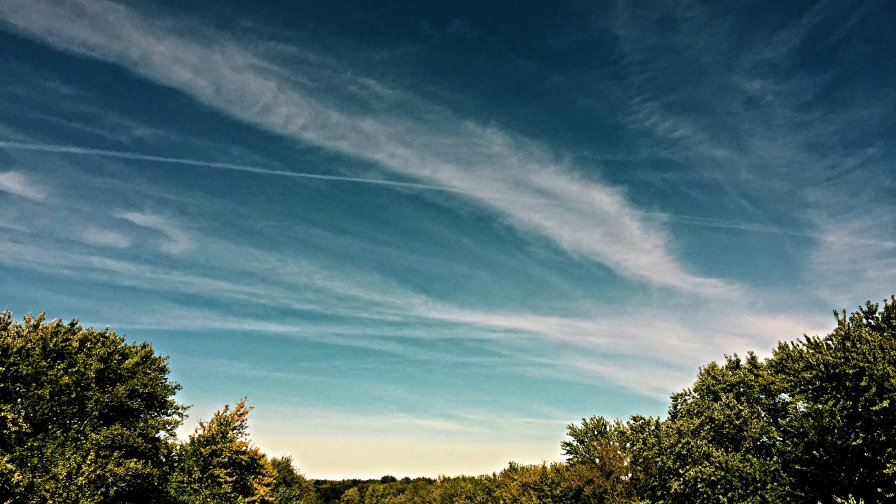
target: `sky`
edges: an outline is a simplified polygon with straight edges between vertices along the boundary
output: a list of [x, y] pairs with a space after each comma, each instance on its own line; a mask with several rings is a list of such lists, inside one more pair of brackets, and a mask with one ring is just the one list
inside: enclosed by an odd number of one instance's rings
[[776, 343], [824, 333], [834, 326], [833, 312], [896, 294], [896, 31], [896, 7], [885, 1], [770, 2], [425, 2], [112, 2], [101, 0], [0, 0], [0, 303], [18, 318], [30, 312], [112, 329], [132, 341], [150, 341], [169, 361], [181, 402], [192, 405], [182, 436], [215, 411], [246, 396], [253, 407], [251, 439], [269, 455], [290, 455], [307, 476], [322, 478], [475, 474], [497, 471], [510, 462], [558, 461], [567, 425], [589, 416], [663, 415], [670, 395], [691, 383], [700, 366], [731, 353], [768, 355]]

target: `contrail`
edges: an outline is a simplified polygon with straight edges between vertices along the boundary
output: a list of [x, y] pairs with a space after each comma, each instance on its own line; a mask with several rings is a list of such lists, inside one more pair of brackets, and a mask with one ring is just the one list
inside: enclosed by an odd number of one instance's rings
[[[331, 181], [357, 183], [413, 189], [454, 193], [475, 198], [476, 196], [467, 190], [455, 188], [449, 186], [382, 179], [365, 178], [271, 169], [248, 165], [153, 155], [123, 151], [118, 151], [63, 145], [6, 141], [0, 140], [0, 148], [81, 155], [89, 155], [113, 158], [176, 164], [235, 171], [256, 174]], [[563, 205], [569, 203], [556, 199], [529, 197], [517, 197], [491, 193], [490, 197], [495, 200], [542, 202]]]
[[81, 155], [89, 155], [123, 159], [186, 165], [235, 171], [258, 174], [334, 181], [359, 183], [448, 192], [465, 193], [465, 191], [445, 186], [390, 180], [343, 176], [270, 169], [255, 166], [218, 162], [214, 162], [185, 158], [177, 158], [122, 151], [117, 151], [79, 147], [67, 145], [38, 144], [7, 141], [0, 141], [0, 147], [11, 149], [56, 153], [63, 153]]
[[[81, 155], [89, 155], [113, 158], [155, 162], [228, 170], [256, 174], [331, 181], [357, 183], [434, 191], [441, 191], [467, 195], [467, 191], [446, 186], [381, 179], [320, 174], [316, 173], [286, 171], [239, 164], [207, 161], [196, 159], [170, 157], [123, 151], [118, 151], [62, 145], [17, 142], [0, 140], [0, 147], [10, 149]], [[637, 212], [642, 216], [655, 217], [677, 223], [697, 226], [777, 234], [819, 239], [816, 234], [764, 224], [734, 221], [707, 217], [690, 216], [658, 212]], [[558, 199], [510, 197], [495, 195], [495, 198], [525, 201], [537, 201], [563, 205], [572, 204]]]
[[786, 235], [798, 237], [813, 238], [818, 238], [817, 234], [773, 225], [749, 222], [729, 220], [710, 217], [703, 217], [687, 215], [663, 213], [644, 212], [642, 215], [653, 215], [680, 224], [714, 228], [738, 230]]

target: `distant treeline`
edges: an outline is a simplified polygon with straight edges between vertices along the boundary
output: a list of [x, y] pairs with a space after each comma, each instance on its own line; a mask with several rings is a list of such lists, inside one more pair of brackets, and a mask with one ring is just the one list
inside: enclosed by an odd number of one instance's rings
[[896, 295], [881, 306], [870, 302], [850, 315], [835, 312], [837, 326], [829, 335], [778, 344], [769, 358], [728, 356], [701, 368], [693, 386], [673, 395], [666, 418], [634, 416], [624, 421], [594, 417], [570, 425], [562, 446], [566, 461], [533, 465], [514, 464], [492, 475], [431, 478], [327, 481], [304, 478], [288, 457], [270, 458], [252, 445], [247, 433], [250, 409], [243, 400], [203, 421], [186, 441], [179, 441], [173, 432], [183, 421], [185, 408], [173, 399], [180, 386], [168, 380], [167, 359], [155, 354], [149, 343], [129, 344], [109, 329], [99, 330], [28, 315], [18, 324], [8, 310], [0, 314], [0, 503], [78, 502], [83, 503], [155, 502], [164, 503], [655, 503], [882, 502], [896, 500]]

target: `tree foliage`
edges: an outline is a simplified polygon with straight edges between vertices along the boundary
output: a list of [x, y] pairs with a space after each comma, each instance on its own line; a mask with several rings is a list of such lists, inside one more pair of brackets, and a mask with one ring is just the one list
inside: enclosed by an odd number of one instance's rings
[[618, 472], [619, 460], [626, 460], [630, 471], [622, 478], [631, 498], [642, 498], [652, 502], [833, 502], [846, 499], [875, 502], [896, 498], [896, 297], [880, 305], [869, 303], [851, 315], [835, 313], [838, 326], [828, 335], [779, 344], [770, 358], [763, 360], [751, 353], [745, 358], [727, 356], [722, 364], [714, 362], [702, 367], [693, 386], [673, 395], [667, 417], [662, 420], [635, 416], [627, 422], [613, 422], [597, 417], [569, 427], [570, 439], [562, 445], [572, 464], [590, 464], [608, 474]]
[[563, 488], [569, 502], [597, 503], [601, 502], [623, 502], [631, 496], [631, 462], [626, 451], [627, 431], [626, 426], [618, 420], [612, 422], [602, 417], [593, 417], [582, 421], [581, 425], [572, 424], [568, 426], [568, 435], [570, 439], [561, 443], [561, 447], [568, 458], [569, 466], [565, 468]]
[[0, 501], [23, 502], [125, 502], [161, 496], [165, 478], [165, 449], [181, 420], [184, 409], [173, 398], [179, 386], [167, 379], [168, 369], [166, 358], [155, 355], [149, 343], [129, 344], [109, 329], [99, 331], [79, 326], [76, 319], [66, 325], [58, 320], [46, 323], [43, 315], [35, 317], [26, 316], [22, 324], [16, 323], [9, 311], [0, 314], [0, 490]]
[[251, 445], [248, 434], [248, 419], [251, 409], [242, 398], [231, 410], [229, 405], [214, 414], [208, 422], [201, 422], [187, 442], [178, 446], [174, 453], [174, 470], [170, 484], [172, 499], [191, 504], [208, 503], [255, 503], [270, 502], [269, 490], [276, 475], [265, 456], [258, 448]]
[[319, 502], [312, 482], [307, 479], [295, 468], [291, 457], [286, 456], [272, 458], [269, 463], [273, 474], [270, 492], [272, 500], [279, 504], [315, 504]]
[[789, 494], [792, 498], [808, 501], [830, 501], [833, 496], [844, 498], [850, 496], [870, 502], [896, 499], [896, 296], [882, 306], [869, 302], [851, 315], [835, 313], [838, 326], [826, 337], [806, 337], [794, 343], [780, 343], [768, 365], [782, 381], [789, 398], [786, 419], [782, 426], [781, 458], [783, 467], [793, 485]]

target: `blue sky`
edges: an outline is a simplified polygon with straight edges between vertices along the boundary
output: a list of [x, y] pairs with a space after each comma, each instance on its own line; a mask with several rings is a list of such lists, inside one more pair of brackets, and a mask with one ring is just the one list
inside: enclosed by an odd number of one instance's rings
[[699, 366], [729, 353], [769, 352], [775, 342], [828, 331], [832, 312], [896, 292], [896, 98], [895, 9], [884, 2], [744, 2], [719, 8], [709, 2], [500, 3], [362, 2], [246, 5], [238, 3], [3, 0], [0, 9], [0, 300], [19, 317], [29, 311], [114, 329], [133, 340], [148, 340], [171, 358], [172, 377], [184, 386], [179, 399], [193, 405], [185, 433], [201, 418], [245, 395], [255, 407], [252, 436], [266, 453], [293, 455], [303, 472], [315, 477], [491, 473], [508, 461], [557, 460], [566, 424], [591, 415], [663, 414], [669, 394], [689, 384]]

